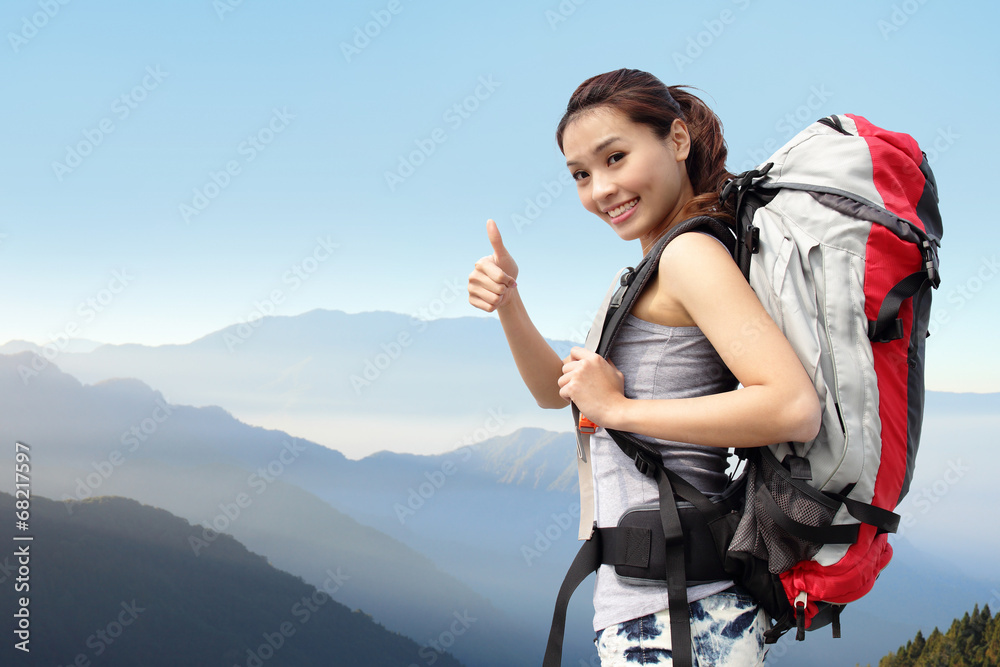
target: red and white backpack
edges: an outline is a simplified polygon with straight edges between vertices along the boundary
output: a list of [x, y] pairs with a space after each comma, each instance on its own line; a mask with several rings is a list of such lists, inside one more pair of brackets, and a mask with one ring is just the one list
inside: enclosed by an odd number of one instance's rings
[[736, 195], [739, 239], [736, 257], [757, 296], [792, 345], [813, 381], [823, 408], [823, 423], [817, 438], [808, 443], [785, 443], [760, 449], [748, 467], [746, 509], [729, 549], [729, 559], [765, 559], [770, 572], [779, 576], [799, 629], [812, 626], [820, 602], [831, 603], [831, 620], [836, 621], [840, 606], [866, 594], [893, 554], [886, 537], [899, 523], [892, 512], [908, 491], [920, 437], [924, 399], [924, 355], [931, 303], [929, 288], [940, 284], [937, 250], [942, 234], [936, 183], [925, 157], [913, 137], [879, 128], [858, 115], [838, 115], [822, 119], [801, 131], [760, 168], [735, 178], [725, 196]]

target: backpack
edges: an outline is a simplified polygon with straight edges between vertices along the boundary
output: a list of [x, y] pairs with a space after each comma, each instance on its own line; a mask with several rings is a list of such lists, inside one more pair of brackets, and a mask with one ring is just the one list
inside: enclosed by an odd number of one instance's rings
[[598, 529], [594, 523], [588, 433], [595, 429], [572, 407], [577, 428], [581, 497], [581, 539], [586, 539], [559, 591], [543, 666], [559, 666], [566, 606], [575, 587], [602, 563], [614, 565], [618, 575], [660, 580], [667, 584], [675, 665], [690, 665], [691, 645], [685, 587], [700, 580], [687, 574], [710, 560], [709, 574], [747, 587], [773, 620], [766, 640], [771, 644], [794, 626], [801, 641], [805, 632], [832, 623], [834, 637], [840, 636], [839, 616], [844, 605], [866, 595], [893, 554], [886, 535], [897, 529], [899, 517], [892, 511], [908, 492], [919, 441], [924, 401], [923, 367], [932, 289], [939, 285], [938, 253], [941, 231], [936, 182], [925, 157], [912, 137], [878, 128], [858, 115], [825, 117], [801, 131], [760, 167], [730, 179], [719, 198], [736, 198], [736, 234], [711, 217], [682, 221], [654, 245], [636, 268], [623, 269], [606, 295], [585, 346], [606, 357], [619, 326], [656, 267], [664, 246], [681, 233], [705, 230], [726, 243], [760, 301], [791, 344], [814, 383], [824, 413], [816, 439], [736, 451], [747, 460], [742, 473], [719, 498], [707, 498], [663, 465], [658, 452], [630, 434], [607, 430], [616, 443], [660, 488], [659, 508], [623, 518], [617, 527]]

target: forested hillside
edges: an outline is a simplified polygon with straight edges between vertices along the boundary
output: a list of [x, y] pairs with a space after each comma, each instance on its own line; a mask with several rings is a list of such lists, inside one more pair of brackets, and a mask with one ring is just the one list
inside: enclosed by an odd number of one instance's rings
[[878, 667], [983, 667], [1000, 665], [1000, 614], [992, 617], [988, 604], [981, 611], [977, 605], [971, 614], [967, 612], [960, 620], [956, 619], [946, 633], [941, 633], [937, 627], [925, 638], [919, 630], [916, 637], [898, 650], [879, 660]]

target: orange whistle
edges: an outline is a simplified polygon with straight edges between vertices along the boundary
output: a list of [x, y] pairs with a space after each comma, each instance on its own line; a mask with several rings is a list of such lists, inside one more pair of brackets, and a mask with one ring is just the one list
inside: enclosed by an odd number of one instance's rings
[[586, 433], [591, 434], [595, 433], [598, 426], [593, 422], [581, 414], [579, 421], [579, 429], [581, 433]]

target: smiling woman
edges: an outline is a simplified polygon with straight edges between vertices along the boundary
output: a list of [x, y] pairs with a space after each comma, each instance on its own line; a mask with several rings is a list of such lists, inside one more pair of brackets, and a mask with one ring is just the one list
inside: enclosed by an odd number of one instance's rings
[[[586, 539], [591, 519], [598, 528], [612, 528], [632, 508], [659, 500], [657, 482], [640, 472], [604, 429], [628, 432], [662, 454], [663, 464], [705, 495], [717, 495], [725, 488], [728, 448], [813, 439], [819, 427], [820, 411], [816, 391], [794, 351], [760, 304], [722, 242], [705, 233], [682, 233], [661, 252], [656, 273], [640, 294], [606, 357], [578, 346], [561, 360], [533, 326], [517, 291], [517, 268], [492, 220], [486, 227], [495, 253], [480, 259], [469, 278], [470, 303], [488, 312], [497, 311], [520, 374], [541, 407], [560, 408], [570, 403], [600, 426], [592, 436], [590, 464], [594, 512], [582, 511], [581, 536]], [[720, 204], [719, 192], [731, 174], [725, 168], [727, 151], [719, 119], [699, 98], [678, 87], [669, 88], [649, 73], [620, 69], [586, 80], [574, 93], [555, 135], [576, 185], [581, 204], [626, 241], [639, 240], [643, 255], [685, 220], [704, 215], [729, 225], [734, 212]], [[621, 578], [612, 565], [601, 565], [596, 578], [594, 628], [603, 665], [638, 664], [690, 664], [737, 665], [760, 664], [765, 653], [763, 633], [771, 626], [766, 614], [746, 592], [723, 573], [687, 586], [688, 610], [670, 610], [667, 582]], [[683, 622], [684, 633], [662, 631], [672, 623]], [[545, 665], [556, 664], [547, 651]]]
[[624, 240], [641, 239], [644, 254], [677, 217], [686, 204], [694, 197], [690, 180], [685, 177], [685, 162], [690, 152], [690, 136], [683, 122], [675, 121], [664, 141], [660, 140], [651, 128], [633, 123], [619, 113], [606, 107], [598, 107], [592, 111], [584, 112], [567, 130], [561, 142], [564, 152], [571, 158], [566, 162], [577, 184], [578, 193], [584, 208], [611, 224], [618, 235]]

